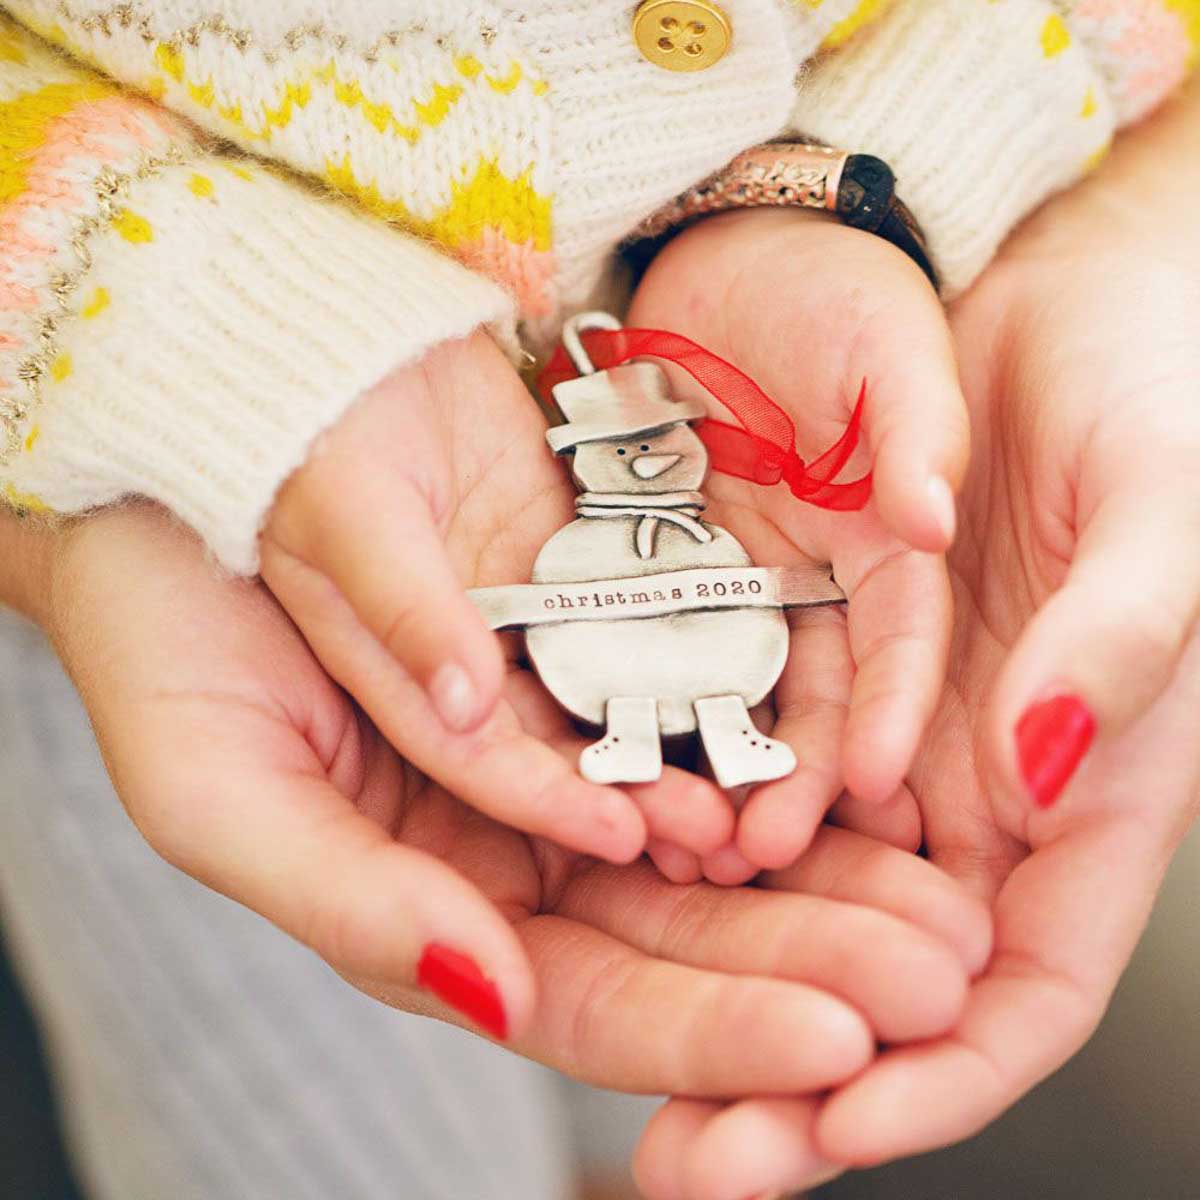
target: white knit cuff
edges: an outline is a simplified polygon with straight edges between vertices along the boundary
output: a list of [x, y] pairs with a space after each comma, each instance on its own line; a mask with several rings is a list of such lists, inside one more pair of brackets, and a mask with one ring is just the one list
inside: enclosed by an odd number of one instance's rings
[[898, 0], [886, 16], [842, 48], [817, 60], [801, 81], [792, 121], [793, 130], [853, 152], [877, 155], [897, 174], [897, 192], [922, 226], [947, 298], [969, 286], [1017, 222], [1054, 192], [1072, 183], [1104, 153], [1115, 128], [1115, 115], [1101, 75], [1055, 6], [1040, 0], [1015, 0], [986, 6], [975, 0]]
[[12, 465], [12, 489], [60, 512], [79, 512], [135, 493], [160, 501], [195, 529], [227, 568], [242, 574], [257, 570], [257, 533], [281, 484], [305, 459], [313, 440], [379, 379], [437, 344], [490, 322], [501, 341], [513, 345], [513, 303], [505, 292], [424, 243], [261, 168], [207, 159], [196, 166], [178, 165], [129, 189], [127, 216], [93, 243], [80, 314], [63, 328], [56, 368], [48, 379], [27, 448]]

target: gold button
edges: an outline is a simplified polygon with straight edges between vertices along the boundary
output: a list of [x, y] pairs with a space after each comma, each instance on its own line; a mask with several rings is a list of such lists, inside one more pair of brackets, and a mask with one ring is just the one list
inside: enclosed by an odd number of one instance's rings
[[639, 51], [649, 62], [672, 71], [693, 71], [706, 69], [720, 60], [728, 50], [732, 36], [732, 29], [728, 18], [720, 8], [706, 0], [644, 0], [634, 16], [633, 33]]

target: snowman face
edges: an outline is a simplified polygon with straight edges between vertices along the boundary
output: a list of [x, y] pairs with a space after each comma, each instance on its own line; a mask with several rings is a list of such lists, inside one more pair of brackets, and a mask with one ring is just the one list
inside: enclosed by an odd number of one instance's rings
[[578, 445], [574, 451], [573, 472], [576, 481], [582, 490], [599, 493], [652, 494], [699, 490], [705, 478], [708, 462], [706, 449], [698, 436], [685, 422], [649, 433], [635, 434], [626, 439], [589, 442]]

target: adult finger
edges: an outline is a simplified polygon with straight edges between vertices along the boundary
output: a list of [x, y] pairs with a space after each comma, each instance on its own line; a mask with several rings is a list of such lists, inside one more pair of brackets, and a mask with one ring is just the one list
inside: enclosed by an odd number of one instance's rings
[[673, 1099], [660, 1109], [643, 1133], [633, 1161], [636, 1180], [650, 1200], [780, 1200], [793, 1190], [815, 1187], [837, 1176], [843, 1168], [822, 1158], [811, 1135], [818, 1101], [806, 1099], [752, 1099], [721, 1107], [688, 1099]]
[[983, 970], [992, 949], [992, 920], [989, 908], [946, 874], [927, 861], [851, 831], [827, 825], [820, 829], [809, 851], [790, 868], [765, 875], [762, 882], [769, 888], [806, 892], [872, 906], [920, 927], [955, 949], [966, 969], [973, 975]]
[[[504, 1040], [527, 1027], [535, 1004], [535, 984], [528, 960], [508, 921], [476, 887], [437, 858], [397, 842], [326, 777], [318, 756], [297, 732], [280, 724], [279, 717], [229, 696], [140, 704], [133, 714], [92, 707], [97, 732], [124, 802], [147, 840], [168, 861], [201, 882], [256, 911], [311, 948], [344, 976], [375, 981], [410, 1001], [421, 989], [442, 1001], [416, 1005], [452, 1019], [465, 1017], [491, 1036]], [[403, 785], [397, 760], [385, 787], [398, 792]]]
[[1159, 844], [1142, 823], [1132, 818], [1095, 822], [1039, 850], [1014, 871], [996, 902], [996, 951], [986, 974], [974, 984], [965, 1013], [951, 1036], [924, 1045], [893, 1050], [829, 1100], [817, 1122], [817, 1142], [823, 1153], [844, 1164], [865, 1165], [942, 1146], [977, 1132], [1075, 1052], [1091, 1034], [1143, 926], [1166, 863]]
[[652, 1094], [665, 1092], [710, 1097], [823, 1089], [860, 1072], [873, 1055], [874, 1040], [865, 1020], [850, 1004], [814, 987], [764, 976], [731, 974], [658, 958], [581, 921], [547, 913], [522, 922], [518, 930], [537, 976], [540, 1001], [535, 1018], [515, 1048], [568, 1074], [599, 1086]]
[[1097, 735], [1113, 738], [1145, 711], [1170, 683], [1200, 612], [1200, 494], [1193, 496], [1184, 474], [1162, 482], [1139, 472], [1103, 498], [1080, 532], [1077, 548], [1063, 583], [1034, 615], [1007, 659], [988, 712], [989, 767], [993, 782], [1013, 803], [1015, 812], [1031, 804], [1046, 808], [1060, 797]]
[[[895, 1041], [931, 1036], [950, 1027], [965, 1000], [967, 973], [956, 947], [928, 929], [864, 903], [856, 903], [855, 864], [862, 862], [857, 845], [842, 839], [826, 847], [828, 879], [832, 879], [837, 858], [847, 870], [841, 898], [834, 900], [815, 891], [794, 893], [745, 888], [733, 890], [703, 886], [679, 888], [662, 879], [648, 864], [617, 870], [599, 865], [572, 880], [555, 909], [657, 957], [715, 971], [790, 980], [829, 992], [863, 1012], [880, 1040]], [[876, 886], [865, 876], [865, 894]], [[892, 851], [898, 867], [904, 852]], [[876, 863], [875, 870], [886, 871], [889, 865]]]

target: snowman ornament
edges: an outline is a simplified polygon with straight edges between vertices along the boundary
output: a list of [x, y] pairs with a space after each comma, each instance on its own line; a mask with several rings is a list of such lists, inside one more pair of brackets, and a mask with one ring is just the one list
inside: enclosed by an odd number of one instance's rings
[[789, 631], [784, 609], [841, 603], [845, 598], [825, 567], [764, 568], [755, 566], [741, 544], [727, 531], [703, 520], [708, 452], [690, 423], [708, 415], [701, 402], [672, 399], [664, 370], [644, 360], [596, 371], [578, 337], [583, 330], [621, 328], [608, 313], [583, 313], [567, 323], [562, 342], [580, 377], [555, 385], [552, 395], [565, 420], [546, 433], [554, 454], [568, 456], [577, 488], [576, 518], [546, 541], [534, 562], [531, 584], [473, 590], [470, 594], [492, 628], [524, 628], [528, 656], [546, 688], [577, 720], [605, 731], [580, 754], [580, 774], [596, 783], [641, 783], [658, 779], [662, 769], [662, 739], [697, 733], [719, 786], [729, 788], [783, 778], [797, 766], [791, 747], [758, 731], [749, 712], [772, 692], [788, 657]]

